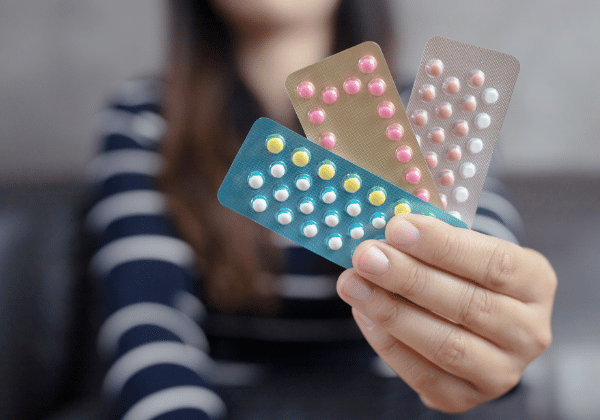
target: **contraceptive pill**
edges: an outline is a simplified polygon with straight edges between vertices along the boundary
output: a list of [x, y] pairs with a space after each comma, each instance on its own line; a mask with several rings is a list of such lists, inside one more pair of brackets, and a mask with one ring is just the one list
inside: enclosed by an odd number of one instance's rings
[[[409, 117], [421, 126], [427, 124], [429, 116], [426, 112], [419, 112], [411, 116], [407, 115], [380, 47], [372, 42], [365, 42], [331, 56], [289, 75], [286, 81], [286, 90], [308, 139], [415, 195], [417, 191], [421, 191], [420, 197], [441, 208], [442, 204], [426, 162], [420, 150], [418, 141], [410, 126]], [[423, 99], [432, 102], [444, 92], [430, 84], [421, 88], [420, 94]], [[454, 105], [447, 104], [439, 109], [439, 114], [451, 118]], [[430, 74], [436, 74], [442, 71], [442, 63], [431, 63]], [[306, 86], [314, 86], [315, 92], [323, 92], [319, 95], [309, 94], [312, 90]], [[454, 89], [452, 80], [445, 89]]]
[[[269, 119], [261, 118], [255, 122], [240, 149], [218, 192], [218, 199], [222, 204], [347, 269], [352, 265], [352, 253], [358, 244], [367, 239], [384, 240], [385, 227], [391, 218], [398, 214], [414, 213], [430, 215], [454, 226], [466, 228], [464, 223], [417, 196], [428, 192], [416, 190], [417, 195], [413, 195], [386, 180], [331, 152]], [[279, 138], [284, 147], [274, 155], [269, 148], [268, 138]], [[310, 157], [307, 164], [299, 167], [293, 160], [297, 151], [301, 151]], [[276, 164], [286, 169], [279, 178], [267, 175]], [[248, 181], [257, 175], [263, 184], [252, 184]], [[322, 177], [319, 173], [324, 171], [328, 174]]]
[[407, 108], [411, 126], [416, 136], [421, 137], [420, 148], [435, 184], [444, 208], [453, 215], [471, 225], [476, 211], [479, 198], [499, 133], [519, 71], [519, 61], [512, 56], [440, 37], [434, 37], [428, 42], [424, 52]]

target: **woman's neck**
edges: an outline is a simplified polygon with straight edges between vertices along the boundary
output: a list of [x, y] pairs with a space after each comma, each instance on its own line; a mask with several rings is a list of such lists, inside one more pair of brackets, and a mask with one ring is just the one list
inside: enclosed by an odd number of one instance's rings
[[329, 55], [332, 49], [334, 38], [333, 24], [329, 21], [316, 24], [282, 28], [278, 30], [248, 32], [246, 36], [237, 37], [235, 56], [242, 79], [263, 106], [267, 116], [282, 124], [289, 126], [294, 119], [294, 112], [284, 87], [286, 77], [293, 72], [320, 60]]

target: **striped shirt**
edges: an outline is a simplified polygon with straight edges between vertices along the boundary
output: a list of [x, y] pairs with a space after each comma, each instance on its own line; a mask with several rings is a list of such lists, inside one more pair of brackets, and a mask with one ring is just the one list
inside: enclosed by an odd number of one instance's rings
[[[216, 419], [226, 417], [226, 406], [214, 390], [214, 385], [243, 380], [243, 371], [213, 360], [209, 355], [209, 341], [236, 348], [240, 358], [260, 363], [261, 343], [333, 343], [357, 341], [361, 336], [352, 319], [348, 307], [336, 295], [335, 283], [340, 269], [322, 258], [274, 234], [275, 243], [286, 249], [287, 263], [285, 273], [277, 278], [276, 287], [283, 306], [281, 317], [270, 317], [212, 314], [203, 325], [207, 311], [200, 299], [193, 294], [194, 275], [192, 271], [194, 252], [188, 244], [178, 237], [166, 213], [166, 197], [156, 188], [156, 179], [164, 164], [158, 149], [167, 124], [161, 115], [160, 84], [154, 80], [127, 81], [120, 87], [110, 106], [100, 115], [99, 128], [102, 139], [101, 152], [89, 163], [88, 174], [95, 187], [95, 200], [85, 222], [95, 239], [95, 250], [89, 268], [104, 290], [108, 315], [101, 327], [98, 338], [98, 351], [112, 363], [104, 378], [103, 393], [113, 401], [123, 419], [183, 418]], [[502, 194], [500, 184], [490, 178], [482, 195], [472, 229], [516, 243], [520, 220], [517, 212]], [[258, 115], [260, 106], [239, 106], [232, 112], [242, 138]], [[242, 86], [233, 89], [239, 103], [253, 100]]]

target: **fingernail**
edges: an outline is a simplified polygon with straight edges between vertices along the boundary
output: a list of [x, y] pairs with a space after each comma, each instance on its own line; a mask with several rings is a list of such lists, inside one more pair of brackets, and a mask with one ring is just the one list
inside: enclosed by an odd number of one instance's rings
[[395, 245], [404, 246], [411, 246], [417, 243], [419, 239], [420, 234], [417, 228], [412, 224], [408, 221], [404, 219], [400, 219], [397, 223], [393, 224], [390, 234], [389, 240]]
[[357, 316], [365, 326], [368, 330], [370, 330], [374, 327], [374, 323], [368, 318], [365, 315], [358, 311], [356, 311], [356, 314]]
[[364, 252], [360, 257], [358, 263], [358, 267], [363, 271], [371, 274], [378, 275], [382, 275], [388, 271], [389, 265], [389, 261], [384, 253], [375, 246], [373, 245]]
[[374, 290], [365, 285], [365, 284], [353, 276], [344, 284], [343, 289], [344, 294], [345, 294], [353, 299], [363, 302], [368, 302], [372, 298], [374, 294]]

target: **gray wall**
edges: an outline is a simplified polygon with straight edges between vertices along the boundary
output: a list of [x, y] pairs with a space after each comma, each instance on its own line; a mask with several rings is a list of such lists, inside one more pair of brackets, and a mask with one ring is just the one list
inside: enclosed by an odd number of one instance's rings
[[[116, 82], [160, 67], [164, 42], [163, 3], [159, 0], [4, 0], [0, 5], [0, 181], [78, 177], [97, 143], [93, 133], [93, 115]], [[423, 0], [418, 2], [393, 1], [400, 28], [401, 69], [407, 79], [415, 73], [427, 38], [438, 35], [515, 55], [521, 62], [521, 72], [503, 128], [501, 145], [498, 150], [505, 158], [508, 172], [515, 175], [571, 174], [600, 175], [600, 130], [594, 121], [599, 110], [600, 86], [596, 70], [600, 65], [597, 43], [600, 38], [600, 1], [536, 1], [509, 0], [501, 2]]]
[[61, 178], [80, 176], [83, 168], [96, 146], [97, 140], [93, 135], [93, 117], [116, 82], [155, 69], [160, 63], [164, 30], [162, 24], [162, 2], [158, 0], [1, 0], [0, 5], [0, 181]]

